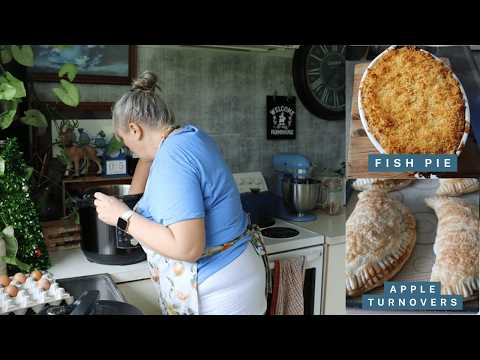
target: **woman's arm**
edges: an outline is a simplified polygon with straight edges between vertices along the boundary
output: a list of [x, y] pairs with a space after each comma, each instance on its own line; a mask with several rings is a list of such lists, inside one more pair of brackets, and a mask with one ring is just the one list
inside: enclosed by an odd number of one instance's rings
[[144, 192], [149, 173], [152, 161], [147, 161], [140, 158], [136, 166], [129, 191], [129, 195], [136, 194], [141, 194]]
[[[196, 219], [179, 222], [168, 226], [162, 225], [149, 220], [136, 212], [130, 219], [127, 231], [134, 238], [152, 250], [159, 253], [164, 256], [183, 261], [195, 262], [200, 258], [203, 253], [205, 246], [205, 225], [203, 219]], [[96, 200], [94, 202], [100, 220], [109, 225], [116, 226], [119, 217], [129, 210], [128, 206], [117, 198], [100, 193], [95, 193]]]
[[205, 227], [203, 219], [197, 219], [180, 222], [167, 227], [156, 223], [149, 220], [137, 213], [130, 218], [128, 229], [128, 233], [134, 238], [152, 250], [172, 259], [191, 262], [195, 262], [202, 256], [205, 246]]

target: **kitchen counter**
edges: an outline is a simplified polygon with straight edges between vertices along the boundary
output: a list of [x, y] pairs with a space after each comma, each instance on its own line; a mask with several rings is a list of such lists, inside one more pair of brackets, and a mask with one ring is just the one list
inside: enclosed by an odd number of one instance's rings
[[[58, 279], [101, 274], [110, 274], [116, 283], [128, 282], [149, 279], [150, 276], [146, 261], [136, 264], [123, 266], [107, 265], [103, 265], [89, 262], [84, 255], [80, 248], [75, 249], [61, 250], [55, 252], [51, 252], [50, 255], [52, 266], [49, 270], [54, 277]], [[315, 212], [318, 217], [316, 221], [300, 223], [294, 223], [297, 225], [318, 233], [324, 235], [328, 244], [345, 243], [345, 208], [343, 208], [341, 214], [334, 216], [330, 216], [322, 210], [318, 210]]]
[[333, 244], [345, 242], [345, 213], [346, 215], [345, 207], [343, 207], [341, 212], [337, 215], [333, 216], [327, 215], [329, 214], [322, 210], [316, 210], [314, 213], [318, 216], [317, 220], [311, 222], [295, 223], [297, 225], [305, 228], [312, 231], [316, 232], [325, 236], [327, 244]]
[[104, 274], [106, 273], [111, 275], [115, 283], [120, 283], [147, 279], [151, 278], [146, 261], [131, 265], [103, 265], [90, 262], [86, 258], [80, 248], [75, 249], [61, 250], [49, 253], [52, 266], [49, 270], [56, 279], [70, 278], [91, 275]]

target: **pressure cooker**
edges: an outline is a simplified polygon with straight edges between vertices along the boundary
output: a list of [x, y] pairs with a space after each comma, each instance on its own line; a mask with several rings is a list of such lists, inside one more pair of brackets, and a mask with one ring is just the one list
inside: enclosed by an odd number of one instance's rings
[[143, 194], [129, 195], [129, 191], [130, 185], [108, 185], [87, 189], [76, 202], [79, 213], [81, 232], [81, 248], [87, 259], [91, 262], [108, 265], [127, 265], [141, 262], [146, 259], [146, 255], [138, 242], [129, 235], [113, 226], [108, 225], [104, 223], [98, 218], [94, 202], [94, 193], [100, 192], [110, 196], [115, 196], [125, 203], [132, 209], [141, 198]]

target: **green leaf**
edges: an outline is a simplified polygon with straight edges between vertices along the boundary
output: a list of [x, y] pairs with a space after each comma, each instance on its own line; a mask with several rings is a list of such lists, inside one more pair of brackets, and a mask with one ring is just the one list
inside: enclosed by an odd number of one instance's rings
[[18, 103], [14, 100], [7, 102], [5, 108], [6, 106], [6, 110], [2, 113], [0, 115], [0, 129], [5, 129], [9, 127], [13, 121], [15, 117]]
[[5, 161], [1, 156], [0, 159], [0, 176], [3, 176], [4, 175], [5, 167]]
[[11, 100], [15, 98], [16, 94], [17, 91], [15, 87], [9, 84], [9, 83], [4, 82], [0, 84], [0, 100]]
[[5, 263], [16, 266], [22, 271], [25, 272], [29, 272], [31, 268], [31, 266], [22, 262], [15, 257], [6, 256], [2, 256], [1, 258], [0, 256], [0, 260], [3, 260]]
[[33, 171], [33, 167], [26, 167], [26, 180], [29, 180], [32, 175]]
[[31, 270], [32, 266], [25, 263], [21, 261], [18, 258], [14, 260], [16, 260], [16, 264], [13, 265], [16, 265], [21, 271], [25, 272], [29, 272]]
[[26, 96], [26, 92], [25, 90], [24, 83], [20, 80], [16, 78], [11, 74], [9, 72], [5, 72], [5, 79], [8, 83], [9, 85], [13, 86], [16, 90], [15, 98], [22, 98]]
[[60, 83], [62, 87], [60, 88], [55, 88], [52, 90], [57, 97], [65, 104], [69, 106], [74, 107], [78, 106], [79, 102], [79, 95], [78, 88], [73, 84], [66, 80], [62, 79], [61, 78]]
[[59, 78], [62, 78], [66, 74], [70, 82], [72, 82], [75, 78], [78, 72], [78, 69], [76, 65], [75, 64], [67, 63], [68, 64], [64, 64], [60, 69], [58, 73]]
[[29, 67], [33, 66], [34, 62], [34, 56], [33, 51], [30, 45], [26, 45], [22, 46], [12, 45], [11, 50], [13, 57], [16, 61], [22, 65]]
[[110, 155], [114, 153], [119, 151], [123, 146], [124, 145], [123, 142], [118, 139], [116, 138], [118, 137], [113, 136], [107, 147], [106, 151], [107, 155]]
[[43, 128], [48, 127], [48, 124], [46, 119], [44, 115], [38, 110], [34, 109], [30, 109], [25, 112], [25, 116], [20, 119], [22, 122], [28, 125], [37, 127], [41, 127]]
[[17, 254], [18, 248], [18, 243], [14, 235], [14, 230], [12, 226], [9, 226], [4, 229], [0, 235], [4, 240], [5, 241], [6, 251], [6, 256], [15, 258]]
[[12, 55], [10, 49], [7, 47], [6, 47], [0, 50], [0, 58], [2, 63], [5, 64], [9, 63], [12, 59]]

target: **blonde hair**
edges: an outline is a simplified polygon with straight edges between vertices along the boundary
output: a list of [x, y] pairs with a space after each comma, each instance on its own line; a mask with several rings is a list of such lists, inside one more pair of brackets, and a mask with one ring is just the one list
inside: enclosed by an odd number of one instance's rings
[[160, 88], [157, 84], [157, 76], [152, 72], [146, 71], [141, 74], [139, 78], [133, 81], [131, 90], [123, 95], [114, 105], [112, 111], [113, 125], [115, 130], [119, 128], [126, 130], [130, 122], [141, 123], [153, 128], [161, 129], [172, 126], [175, 122], [174, 113], [160, 96], [155, 93], [155, 90]]

